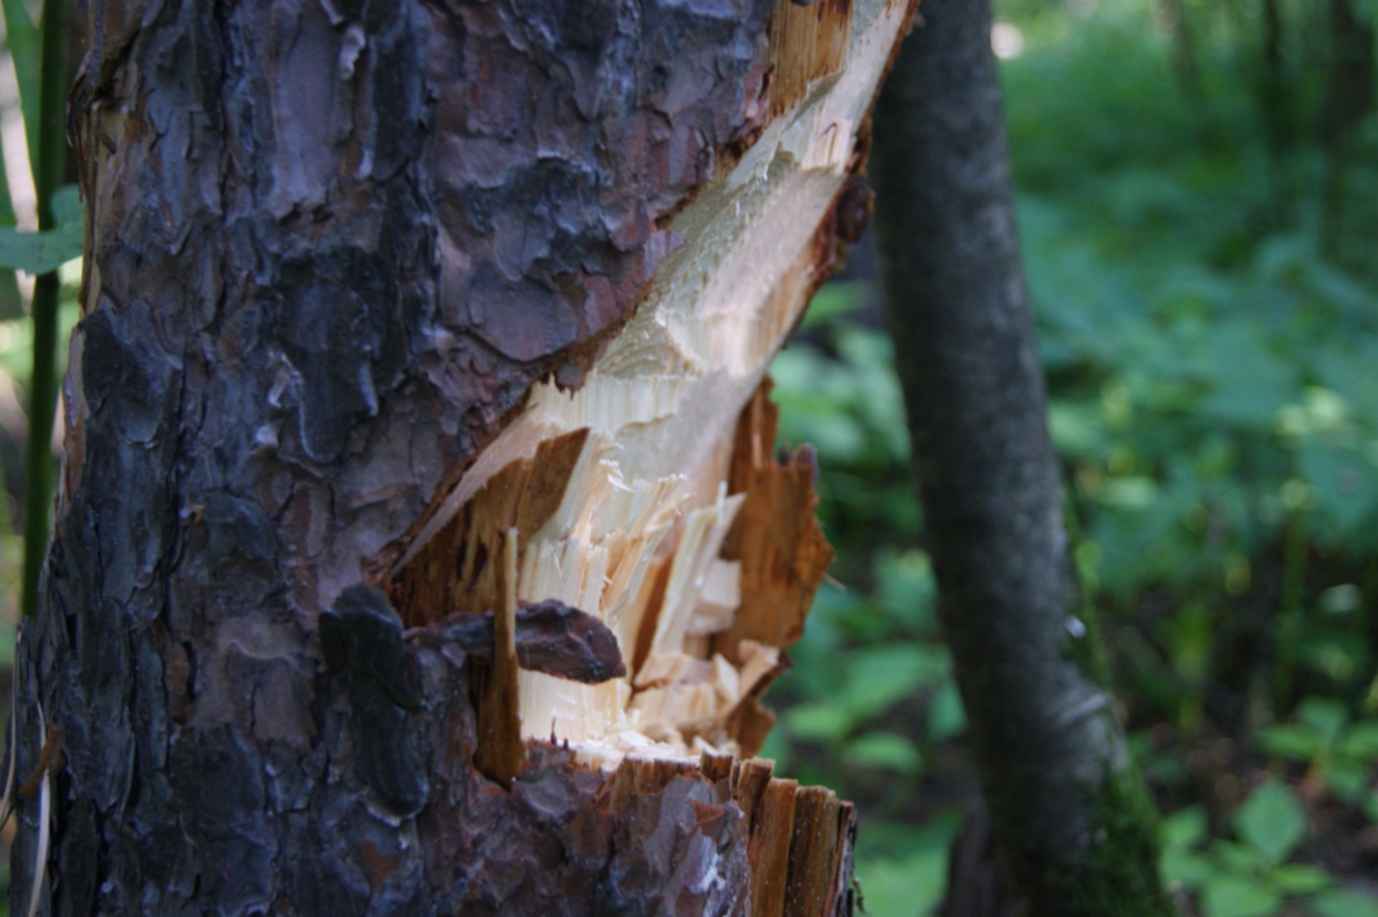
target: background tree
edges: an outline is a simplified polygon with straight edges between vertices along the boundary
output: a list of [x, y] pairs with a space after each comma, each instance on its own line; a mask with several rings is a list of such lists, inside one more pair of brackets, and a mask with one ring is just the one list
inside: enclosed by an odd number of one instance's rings
[[[1046, 401], [1021, 265], [988, 0], [928, 0], [920, 27], [904, 46], [879, 108], [875, 168], [881, 203], [881, 241], [898, 369], [914, 448], [914, 465], [939, 592], [938, 609], [950, 644], [997, 843], [1035, 915], [1171, 914], [1174, 909], [1159, 885], [1153, 811], [1129, 752], [1108, 688], [1094, 613], [1078, 596], [1063, 522], [1060, 471], [1047, 429]], [[964, 894], [960, 875], [950, 891]]]

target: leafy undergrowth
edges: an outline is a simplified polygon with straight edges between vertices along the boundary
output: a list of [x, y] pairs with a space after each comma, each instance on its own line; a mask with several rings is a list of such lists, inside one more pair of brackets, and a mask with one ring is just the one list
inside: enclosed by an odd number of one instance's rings
[[[1357, 130], [1345, 208], [1337, 214], [1324, 199], [1328, 162], [1309, 134], [1324, 88], [1325, 4], [1287, 6], [1287, 71], [1298, 136], [1285, 151], [1271, 153], [1255, 92], [1259, 23], [1240, 6], [1189, 3], [1203, 83], [1199, 100], [1178, 85], [1169, 41], [1150, 4], [1137, 0], [1053, 4], [1012, 1], [999, 5], [1025, 42], [1004, 72], [1026, 263], [1051, 395], [1050, 426], [1064, 463], [1068, 514], [1082, 586], [1099, 608], [1135, 749], [1162, 810], [1163, 874], [1188, 913], [1227, 917], [1257, 914], [1378, 915], [1378, 310], [1378, 119], [1371, 114]], [[935, 617], [935, 588], [907, 472], [908, 446], [879, 300], [863, 256], [860, 270], [822, 291], [799, 338], [774, 365], [785, 438], [819, 447], [825, 525], [840, 554], [788, 674], [770, 695], [783, 717], [767, 749], [793, 776], [837, 786], [862, 807], [858, 876], [871, 914], [928, 912], [944, 891], [948, 848], [975, 791], [975, 777], [961, 747], [964, 717]]]

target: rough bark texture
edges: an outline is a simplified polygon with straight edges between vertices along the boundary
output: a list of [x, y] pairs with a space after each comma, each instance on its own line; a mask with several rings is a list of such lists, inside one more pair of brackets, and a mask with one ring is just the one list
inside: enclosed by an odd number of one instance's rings
[[914, 444], [915, 466], [940, 592], [940, 612], [953, 653], [996, 836], [1036, 915], [1168, 914], [1173, 910], [1159, 888], [1151, 811], [1096, 663], [1095, 629], [1077, 600], [1063, 525], [1058, 467], [1047, 432], [1045, 397], [1020, 261], [998, 76], [990, 42], [990, 0], [930, 0], [881, 97], [874, 164], [897, 357]]
[[[492, 623], [446, 623], [457, 608], [394, 609], [383, 592], [365, 589], [544, 376], [574, 388], [604, 341], [621, 327], [674, 244], [667, 220], [744, 152], [779, 99], [770, 94], [772, 0], [276, 0], [270, 4], [129, 0], [89, 5], [89, 50], [73, 98], [74, 137], [90, 219], [81, 320], [71, 344], [65, 461], [39, 616], [20, 647], [20, 772], [38, 755], [38, 704], [65, 735], [65, 767], [55, 770], [54, 847], [36, 863], [36, 806], [25, 807], [12, 858], [12, 908], [23, 907], [33, 875], [43, 876], [43, 913], [561, 914], [740, 913], [749, 907], [749, 850], [768, 829], [788, 860], [790, 914], [848, 909], [852, 808], [821, 792], [808, 796], [811, 823], [831, 826], [800, 838], [776, 818], [748, 831], [758, 793], [794, 798], [789, 785], [742, 763], [626, 764], [611, 774], [579, 765], [560, 747], [532, 744], [525, 769], [507, 789], [476, 771], [471, 642]], [[524, 665], [601, 675], [597, 636], [549, 608], [529, 608], [517, 619], [516, 652]], [[851, 3], [829, 0], [822, 13], [846, 20]]]

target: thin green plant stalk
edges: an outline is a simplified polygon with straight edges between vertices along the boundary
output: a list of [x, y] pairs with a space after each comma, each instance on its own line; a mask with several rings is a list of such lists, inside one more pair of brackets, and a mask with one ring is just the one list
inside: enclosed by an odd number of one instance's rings
[[[53, 476], [51, 446], [57, 391], [58, 316], [60, 283], [56, 269], [37, 278], [32, 306], [33, 352], [28, 418], [29, 428], [27, 444], [24, 555], [24, 576], [21, 613], [25, 618], [36, 613], [40, 575], [48, 540]], [[65, 0], [45, 0], [41, 17], [42, 43], [38, 144], [31, 157], [38, 209], [38, 229], [43, 232], [56, 227], [51, 201], [62, 180], [65, 164], [65, 47], [67, 40]]]
[[1308, 553], [1308, 536], [1304, 509], [1298, 508], [1291, 513], [1284, 531], [1283, 558], [1283, 577], [1277, 626], [1274, 685], [1274, 709], [1279, 717], [1288, 709], [1293, 699], [1297, 661], [1297, 645], [1302, 632]]

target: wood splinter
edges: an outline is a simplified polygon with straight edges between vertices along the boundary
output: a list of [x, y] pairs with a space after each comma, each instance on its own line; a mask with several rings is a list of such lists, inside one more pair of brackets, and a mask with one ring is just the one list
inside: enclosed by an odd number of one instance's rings
[[519, 665], [516, 648], [518, 530], [514, 527], [507, 530], [503, 542], [502, 588], [503, 602], [495, 617], [492, 661], [488, 669], [478, 710], [479, 741], [474, 763], [482, 772], [504, 786], [508, 786], [525, 764], [526, 752], [521, 733], [518, 680]]
[[55, 724], [48, 724], [43, 744], [37, 761], [31, 773], [18, 790], [19, 798], [31, 799], [38, 793], [43, 779], [46, 775], [62, 768], [63, 729]]

